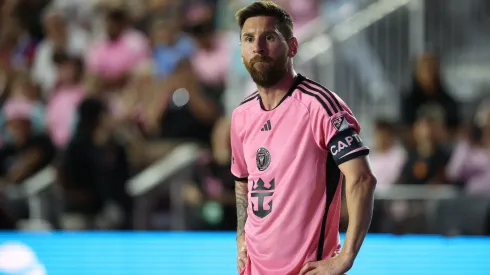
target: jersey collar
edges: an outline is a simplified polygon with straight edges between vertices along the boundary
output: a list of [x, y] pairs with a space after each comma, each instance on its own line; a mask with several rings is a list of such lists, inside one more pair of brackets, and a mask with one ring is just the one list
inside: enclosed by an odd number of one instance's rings
[[264, 107], [260, 94], [258, 94], [258, 97], [261, 109], [264, 111], [270, 111], [274, 110], [280, 106], [285, 100], [285, 99], [293, 94], [294, 90], [296, 90], [297, 86], [306, 78], [300, 74], [297, 74], [295, 79], [288, 91], [275, 108], [268, 110]]

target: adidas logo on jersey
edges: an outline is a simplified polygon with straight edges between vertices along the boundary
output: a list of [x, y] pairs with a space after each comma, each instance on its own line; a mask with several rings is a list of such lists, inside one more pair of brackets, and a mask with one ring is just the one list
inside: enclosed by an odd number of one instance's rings
[[270, 131], [272, 129], [271, 124], [269, 119], [264, 125], [261, 130], [262, 131]]

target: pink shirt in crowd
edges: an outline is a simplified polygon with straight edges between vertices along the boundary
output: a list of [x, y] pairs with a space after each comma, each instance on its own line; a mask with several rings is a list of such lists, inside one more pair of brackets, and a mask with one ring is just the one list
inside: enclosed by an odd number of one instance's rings
[[108, 78], [114, 78], [119, 77], [130, 71], [135, 66], [140, 62], [148, 58], [150, 52], [149, 47], [149, 43], [145, 36], [139, 32], [134, 30], [128, 30], [116, 41], [105, 39], [94, 44], [89, 51], [86, 62], [88, 71], [92, 73], [98, 74]]
[[248, 180], [248, 218], [245, 226], [248, 261], [242, 275], [297, 275], [306, 262], [330, 258], [340, 253], [340, 240], [338, 231], [340, 215], [342, 175], [337, 166], [354, 158], [368, 154], [369, 150], [362, 142], [359, 136], [360, 127], [347, 105], [335, 94], [313, 81], [299, 75], [287, 95], [275, 109], [268, 111], [264, 110], [259, 93], [253, 93], [232, 113], [231, 134], [232, 160], [231, 171], [238, 180]]
[[490, 149], [473, 146], [469, 143], [464, 141], [458, 143], [454, 151], [446, 170], [447, 177], [453, 181], [461, 181], [465, 182], [465, 189], [468, 194], [486, 197], [490, 197]]
[[53, 142], [58, 148], [62, 148], [68, 143], [73, 131], [75, 115], [78, 105], [83, 98], [85, 93], [83, 86], [73, 86], [75, 87], [61, 88], [55, 91], [47, 106], [46, 117], [49, 134]]
[[208, 84], [221, 84], [225, 83], [230, 67], [231, 55], [229, 43], [229, 39], [228, 39], [222, 35], [217, 35], [215, 48], [210, 51], [204, 50], [200, 50], [195, 53], [192, 59], [192, 63], [195, 70], [199, 78], [203, 83]]
[[377, 180], [377, 189], [383, 189], [388, 188], [397, 182], [400, 176], [406, 159], [406, 151], [401, 145], [395, 145], [386, 152], [379, 152], [373, 151], [370, 155], [370, 161], [373, 172], [376, 176]]

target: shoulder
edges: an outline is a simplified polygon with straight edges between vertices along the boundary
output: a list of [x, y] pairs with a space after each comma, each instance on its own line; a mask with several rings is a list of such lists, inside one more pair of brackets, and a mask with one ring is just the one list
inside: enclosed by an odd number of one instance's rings
[[232, 127], [238, 129], [247, 124], [247, 121], [251, 121], [253, 114], [251, 113], [255, 113], [254, 108], [260, 108], [258, 103], [259, 97], [259, 93], [256, 91], [244, 99], [233, 111], [231, 117], [231, 121]]
[[304, 77], [304, 78], [298, 85], [293, 93], [293, 97], [298, 100], [309, 109], [310, 112], [326, 114], [330, 117], [334, 116], [339, 113], [346, 111], [348, 109], [346, 105], [340, 97], [329, 89], [325, 87], [319, 83], [310, 79]]
[[88, 60], [94, 61], [98, 61], [100, 59], [98, 58], [106, 47], [107, 43], [107, 40], [104, 38], [97, 38], [99, 39], [93, 41], [87, 49], [87, 51], [85, 54], [86, 57], [90, 58], [92, 58]]
[[255, 91], [255, 92], [246, 97], [245, 99], [241, 101], [241, 103], [237, 106], [233, 112], [235, 115], [243, 112], [251, 108], [252, 107], [257, 106], [257, 100], [259, 100], [259, 95], [258, 91]]
[[123, 34], [123, 39], [130, 42], [136, 43], [138, 42], [143, 43], [147, 42], [147, 38], [144, 34], [144, 33], [136, 29], [129, 29], [131, 30], [127, 30], [127, 32]]
[[149, 46], [149, 42], [145, 35], [141, 32], [137, 30], [134, 29], [130, 30], [125, 34], [124, 34], [123, 38], [126, 45], [129, 49], [136, 52], [138, 51], [142, 51], [147, 50], [148, 46]]

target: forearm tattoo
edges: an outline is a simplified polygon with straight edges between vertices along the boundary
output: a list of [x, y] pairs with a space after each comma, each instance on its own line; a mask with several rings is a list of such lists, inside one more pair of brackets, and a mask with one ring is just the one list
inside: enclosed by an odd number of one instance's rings
[[238, 182], [236, 182], [235, 187], [236, 198], [237, 216], [237, 236], [242, 236], [245, 232], [245, 225], [247, 218], [248, 196], [248, 187], [246, 183]]

